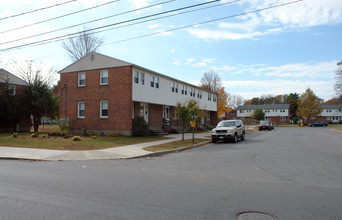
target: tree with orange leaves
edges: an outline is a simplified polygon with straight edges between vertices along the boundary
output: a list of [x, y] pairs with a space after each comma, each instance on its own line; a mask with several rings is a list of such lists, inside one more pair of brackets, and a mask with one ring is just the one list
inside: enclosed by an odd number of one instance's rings
[[225, 91], [225, 87], [222, 86], [221, 80], [218, 74], [211, 70], [210, 71], [204, 72], [203, 76], [201, 79], [200, 83], [200, 87], [201, 87], [215, 93], [217, 97], [217, 117], [219, 117], [224, 113], [227, 111], [227, 102], [228, 96], [226, 92]]

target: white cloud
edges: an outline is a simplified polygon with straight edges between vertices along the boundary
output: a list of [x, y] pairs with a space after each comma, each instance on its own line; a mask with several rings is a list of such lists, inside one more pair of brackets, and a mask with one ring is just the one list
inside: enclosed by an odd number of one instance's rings
[[147, 27], [150, 29], [154, 29], [159, 27], [161, 25], [157, 24], [152, 24]]
[[176, 50], [174, 48], [172, 49], [171, 49], [170, 53], [175, 53]]
[[150, 2], [154, 1], [152, 0], [128, 0], [128, 2], [130, 2], [134, 9], [135, 9], [148, 6]]
[[[207, 29], [198, 27], [189, 29], [187, 29], [188, 33], [200, 39], [225, 40], [231, 40], [250, 39], [269, 34], [275, 34], [287, 31], [293, 31], [320, 25], [330, 25], [337, 24], [342, 22], [342, 4], [340, 0], [327, 0], [323, 1], [319, 0], [312, 0], [308, 1], [303, 1], [292, 4], [274, 8], [256, 13], [238, 17], [241, 21], [231, 22], [220, 22], [216, 29]], [[269, 0], [247, 0], [241, 2], [241, 7], [243, 11], [250, 11], [281, 4], [290, 1], [284, 0], [271, 1]]]

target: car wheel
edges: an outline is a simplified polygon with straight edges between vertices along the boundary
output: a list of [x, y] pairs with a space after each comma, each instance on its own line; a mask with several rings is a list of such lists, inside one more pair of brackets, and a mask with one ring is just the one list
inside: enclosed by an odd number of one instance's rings
[[326, 125], [323, 125], [323, 127], [326, 127]]
[[314, 127], [312, 124], [311, 127]]
[[214, 143], [217, 143], [217, 140], [216, 139], [212, 139], [213, 144]]
[[245, 140], [245, 132], [243, 130], [243, 133], [241, 137], [241, 140]]
[[238, 139], [237, 134], [235, 133], [233, 141], [233, 143], [237, 143]]

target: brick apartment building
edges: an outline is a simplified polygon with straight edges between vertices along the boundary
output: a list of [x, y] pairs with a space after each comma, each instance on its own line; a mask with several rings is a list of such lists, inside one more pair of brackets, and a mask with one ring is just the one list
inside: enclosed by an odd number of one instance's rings
[[74, 129], [76, 133], [84, 129], [88, 133], [97, 133], [101, 132], [108, 133], [113, 132], [128, 135], [132, 134], [132, 119], [136, 116], [143, 116], [150, 127], [162, 127], [163, 118], [170, 120], [171, 126], [181, 125], [176, 116], [175, 107], [177, 102], [183, 102], [193, 99], [197, 100], [201, 109], [207, 111], [207, 116], [202, 120], [202, 124], [206, 124], [215, 125], [217, 121], [217, 97], [213, 93], [188, 83], [167, 76], [125, 61], [120, 60], [98, 53], [94, 52], [68, 66], [60, 71], [60, 108], [59, 112], [60, 118], [66, 118]]
[[[20, 98], [29, 87], [28, 83], [9, 72], [4, 69], [0, 69], [0, 92], [2, 92], [5, 85], [6, 86], [11, 87], [13, 95], [16, 99], [20, 99]], [[19, 122], [14, 125], [14, 124], [5, 118], [1, 119], [0, 126], [0, 132], [14, 132], [12, 131], [29, 132], [30, 130], [31, 124], [30, 115], [24, 115]]]
[[259, 108], [263, 109], [263, 110], [265, 114], [265, 119], [277, 124], [286, 124], [290, 123], [289, 108], [289, 104], [274, 104], [270, 105], [246, 105], [238, 106], [237, 111], [237, 117], [241, 119], [246, 123], [255, 123], [255, 121], [252, 116], [254, 112], [254, 110]]

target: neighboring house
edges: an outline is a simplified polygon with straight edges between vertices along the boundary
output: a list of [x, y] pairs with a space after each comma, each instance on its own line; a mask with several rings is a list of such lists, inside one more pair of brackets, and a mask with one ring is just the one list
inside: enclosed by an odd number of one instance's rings
[[330, 124], [331, 123], [336, 123], [334, 124], [341, 123], [342, 123], [342, 105], [340, 104], [330, 104], [326, 105], [321, 105], [322, 111], [319, 116], [311, 118], [306, 122], [309, 123], [310, 123], [318, 121], [323, 121]]
[[[25, 91], [29, 88], [29, 84], [25, 82], [25, 81], [14, 75], [4, 69], [0, 69], [0, 92], [3, 91], [3, 86], [7, 86], [11, 87], [13, 92], [12, 96], [18, 96], [18, 98], [23, 95]], [[18, 131], [29, 132], [30, 130], [31, 124], [30, 115], [26, 115], [15, 125], [16, 129], [14, 130]], [[0, 127], [0, 132], [12, 132], [13, 130], [11, 123], [7, 120], [1, 120]]]
[[237, 111], [233, 109], [229, 108], [228, 107], [228, 111], [225, 112], [219, 117], [221, 121], [222, 120], [236, 119], [237, 115]]
[[289, 108], [289, 104], [273, 104], [271, 105], [248, 105], [238, 106], [237, 111], [237, 117], [241, 119], [246, 123], [253, 123], [257, 122], [253, 119], [253, 116], [254, 110], [259, 108], [263, 109], [263, 110], [265, 114], [265, 120], [268, 120], [274, 123], [281, 124], [290, 123]]
[[134, 64], [103, 55], [92, 51], [92, 53], [70, 65], [59, 72], [60, 76], [59, 87], [60, 85], [60, 118], [66, 118], [77, 133], [85, 129], [87, 133], [97, 133], [102, 132], [107, 133], [114, 132], [126, 135], [132, 134], [132, 119], [136, 116], [142, 116], [151, 127], [162, 128], [163, 118], [170, 120], [171, 126], [182, 125], [177, 119], [177, 115], [175, 109], [177, 102], [183, 102], [193, 99], [197, 100], [201, 109], [207, 112], [206, 117], [202, 120], [202, 124], [206, 124], [215, 125], [217, 121], [217, 98], [215, 94], [193, 85], [161, 74]]

